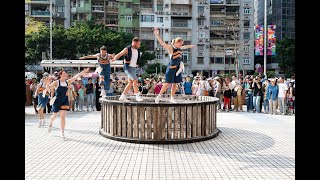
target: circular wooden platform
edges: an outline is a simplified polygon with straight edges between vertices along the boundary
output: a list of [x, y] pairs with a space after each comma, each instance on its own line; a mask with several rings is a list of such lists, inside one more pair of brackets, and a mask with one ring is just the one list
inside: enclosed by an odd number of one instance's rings
[[99, 99], [101, 106], [101, 125], [99, 133], [103, 136], [115, 140], [136, 143], [154, 143], [158, 144], [173, 143], [187, 143], [206, 140], [216, 137], [219, 133], [219, 131], [216, 126], [216, 104], [218, 100], [216, 97], [184, 95], [176, 95], [175, 98], [177, 102], [173, 104], [169, 102], [170, 98], [170, 95], [163, 95], [163, 97], [159, 104], [155, 104], [154, 102], [156, 95], [142, 95], [144, 101], [140, 102], [135, 101], [135, 96], [130, 96], [130, 102], [123, 102], [118, 100], [120, 96], [112, 96]]

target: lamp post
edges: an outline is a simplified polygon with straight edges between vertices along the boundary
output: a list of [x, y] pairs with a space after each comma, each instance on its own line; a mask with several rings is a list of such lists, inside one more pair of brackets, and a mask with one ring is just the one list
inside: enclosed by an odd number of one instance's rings
[[264, 75], [266, 79], [267, 77], [266, 71], [267, 55], [267, 30], [268, 32], [267, 25], [267, 0], [264, 0]]
[[[50, 0], [50, 22], [49, 20], [50, 26], [50, 61], [52, 61], [52, 17], [53, 13], [52, 8], [52, 0]], [[52, 74], [52, 66], [50, 69], [50, 74]]]

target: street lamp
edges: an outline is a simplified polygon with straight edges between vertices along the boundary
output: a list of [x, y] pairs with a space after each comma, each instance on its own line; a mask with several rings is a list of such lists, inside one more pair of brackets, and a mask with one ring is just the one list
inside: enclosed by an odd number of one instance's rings
[[52, 0], [50, 0], [50, 22], [49, 20], [50, 26], [50, 59], [52, 62], [52, 17], [53, 13], [52, 8]]

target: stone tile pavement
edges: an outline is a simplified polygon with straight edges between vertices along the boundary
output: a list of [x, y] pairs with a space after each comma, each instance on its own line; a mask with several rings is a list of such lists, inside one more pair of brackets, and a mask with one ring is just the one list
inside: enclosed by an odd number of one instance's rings
[[155, 179], [176, 179], [235, 180], [287, 180], [295, 179], [295, 116], [272, 115], [242, 112], [218, 112], [217, 117], [217, 126], [222, 131], [217, 138], [206, 141], [188, 144], [162, 145], [135, 144], [115, 141], [107, 139], [99, 135], [100, 117], [100, 111], [78, 112], [68, 112], [65, 132], [66, 140], [62, 140], [59, 135], [59, 116], [55, 121], [53, 130], [49, 135], [47, 131], [49, 115], [46, 115], [47, 124], [42, 128], [37, 127], [38, 118], [30, 105], [26, 108], [25, 123], [25, 178], [32, 180], [55, 179], [103, 180], [116, 179], [120, 180], [129, 179], [144, 179], [148, 180]]

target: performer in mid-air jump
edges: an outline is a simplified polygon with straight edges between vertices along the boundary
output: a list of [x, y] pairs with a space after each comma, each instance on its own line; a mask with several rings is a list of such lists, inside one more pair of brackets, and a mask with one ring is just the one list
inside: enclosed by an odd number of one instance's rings
[[121, 95], [119, 99], [121, 101], [125, 102], [129, 102], [127, 95], [133, 85], [134, 93], [135, 96], [136, 94], [136, 100], [139, 101], [143, 101], [143, 100], [140, 96], [139, 90], [138, 87], [138, 78], [136, 74], [136, 68], [140, 63], [140, 50], [139, 50], [141, 43], [140, 38], [136, 37], [132, 39], [132, 44], [124, 48], [121, 52], [116, 55], [112, 61], [112, 62], [118, 59], [123, 56], [125, 56], [124, 63], [124, 70], [127, 75], [128, 75], [128, 83]]
[[181, 72], [183, 68], [182, 57], [182, 50], [185, 49], [192, 48], [195, 46], [191, 45], [183, 45], [183, 39], [179, 37], [176, 38], [172, 40], [171, 44], [167, 44], [163, 42], [159, 35], [159, 31], [157, 27], [154, 28], [154, 33], [157, 39], [162, 47], [167, 50], [170, 56], [170, 60], [171, 60], [168, 65], [166, 70], [165, 83], [163, 83], [163, 85], [159, 94], [155, 99], [155, 103], [158, 104], [161, 99], [161, 95], [165, 92], [170, 85], [172, 85], [171, 90], [171, 96], [170, 103], [176, 103], [176, 100], [175, 102], [174, 97], [176, 90], [176, 84], [182, 82], [182, 74]]
[[115, 54], [108, 54], [107, 52], [107, 48], [104, 46], [103, 45], [100, 49], [100, 53], [94, 54], [96, 55], [90, 55], [81, 57], [78, 59], [96, 58], [97, 58], [98, 62], [99, 62], [100, 68], [98, 67], [96, 71], [97, 72], [102, 75], [104, 76], [104, 89], [101, 89], [101, 95], [102, 97], [106, 97], [106, 91], [109, 90], [110, 86], [110, 70], [111, 72], [110, 65], [110, 61], [113, 57], [114, 59]]

